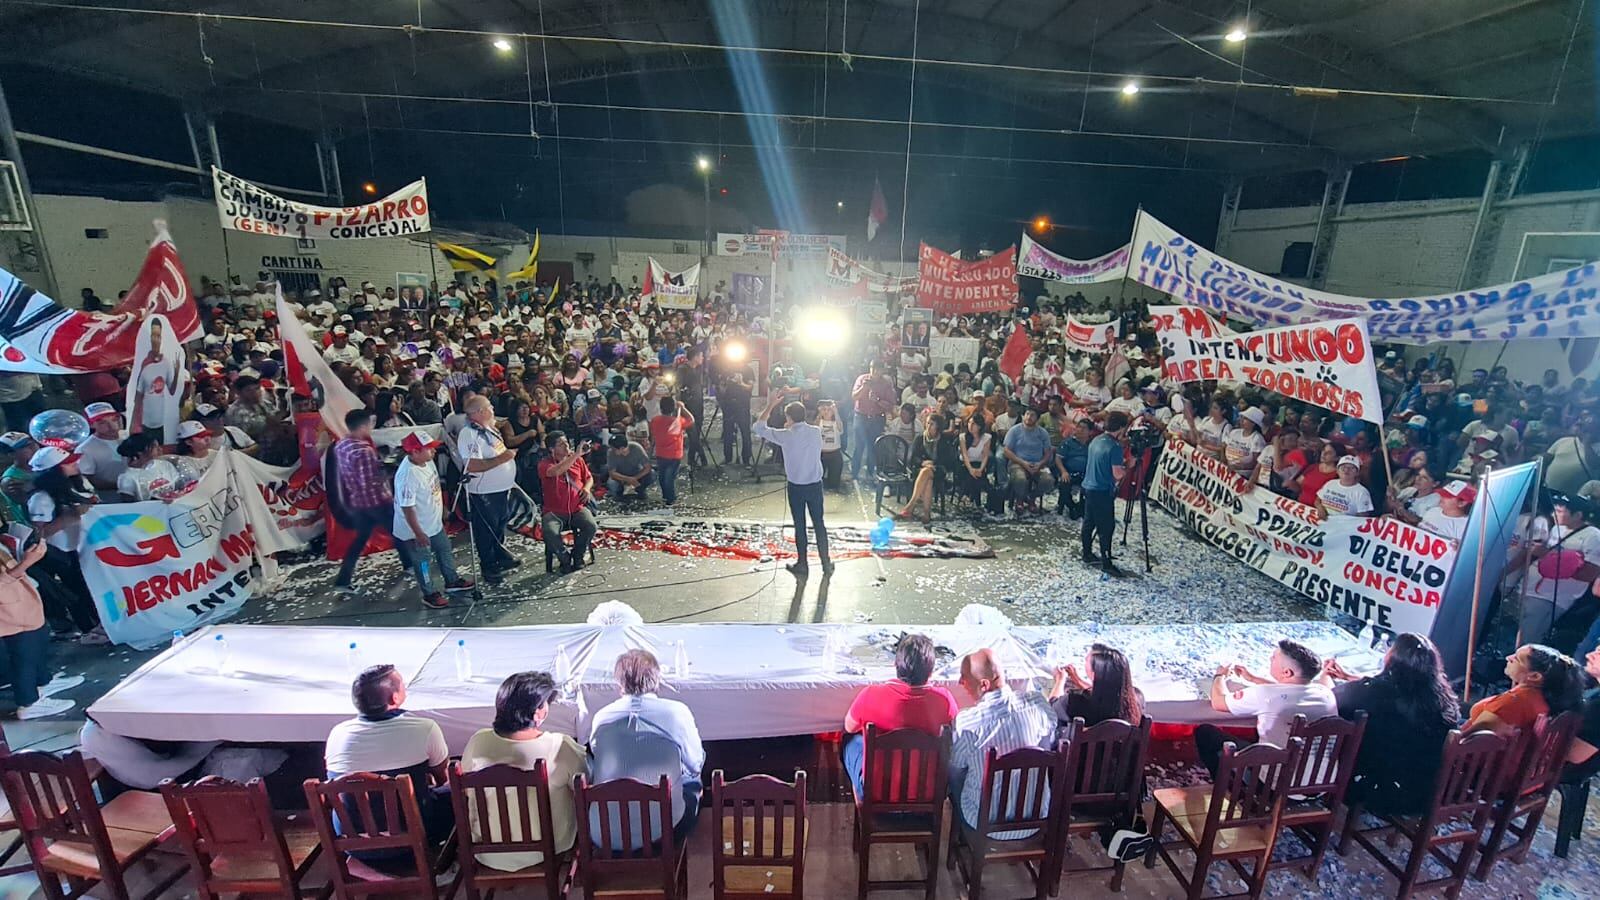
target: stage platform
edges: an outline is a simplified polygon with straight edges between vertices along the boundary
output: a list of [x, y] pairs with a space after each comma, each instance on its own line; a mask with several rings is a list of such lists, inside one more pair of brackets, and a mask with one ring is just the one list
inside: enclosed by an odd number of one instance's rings
[[[1216, 666], [1240, 662], [1262, 673], [1277, 639], [1292, 637], [1357, 673], [1377, 671], [1382, 657], [1330, 622], [1288, 622], [1215, 625], [1094, 626], [1006, 626], [700, 623], [665, 625], [560, 625], [464, 629], [222, 625], [203, 629], [140, 666], [91, 706], [88, 715], [114, 733], [146, 739], [275, 742], [322, 742], [333, 725], [353, 715], [349, 688], [357, 667], [392, 662], [410, 683], [407, 709], [440, 722], [452, 752], [459, 752], [473, 732], [491, 723], [496, 688], [509, 673], [526, 670], [555, 671], [558, 652], [564, 648], [573, 674], [546, 727], [587, 739], [592, 713], [619, 696], [610, 674], [615, 658], [627, 648], [649, 648], [668, 670], [661, 694], [690, 705], [705, 740], [728, 740], [835, 732], [861, 686], [893, 678], [893, 644], [904, 630], [926, 633], [939, 645], [939, 663], [933, 681], [951, 688], [964, 707], [970, 703], [956, 685], [960, 656], [984, 646], [996, 650], [1009, 681], [1047, 688], [1055, 664], [1081, 663], [1090, 644], [1099, 640], [1126, 652], [1155, 721], [1170, 724], [1229, 721], [1206, 702], [1209, 683]], [[465, 681], [457, 676], [457, 641], [465, 641], [472, 673]], [[689, 663], [686, 672], [670, 671], [680, 640]], [[228, 645], [228, 671], [219, 671], [218, 635]]]

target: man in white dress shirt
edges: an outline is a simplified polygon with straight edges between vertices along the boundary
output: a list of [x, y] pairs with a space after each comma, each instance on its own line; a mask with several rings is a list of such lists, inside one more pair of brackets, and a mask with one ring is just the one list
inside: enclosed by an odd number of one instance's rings
[[808, 576], [808, 539], [806, 520], [808, 512], [816, 534], [817, 549], [825, 579], [832, 576], [834, 567], [829, 555], [827, 531], [823, 520], [824, 504], [821, 430], [815, 425], [807, 423], [805, 406], [796, 399], [784, 407], [785, 427], [773, 428], [766, 423], [784, 397], [798, 395], [798, 389], [783, 391], [772, 390], [766, 409], [756, 418], [753, 429], [754, 434], [782, 448], [787, 483], [786, 490], [794, 526], [797, 557], [795, 562], [785, 566], [798, 580]]
[[458, 452], [469, 476], [468, 487], [472, 535], [483, 579], [490, 584], [497, 584], [503, 581], [507, 572], [521, 564], [513, 558], [504, 545], [506, 527], [509, 516], [509, 493], [515, 485], [515, 450], [507, 448], [496, 425], [492, 405], [486, 396], [474, 395], [464, 403], [468, 422], [461, 429], [457, 442]]

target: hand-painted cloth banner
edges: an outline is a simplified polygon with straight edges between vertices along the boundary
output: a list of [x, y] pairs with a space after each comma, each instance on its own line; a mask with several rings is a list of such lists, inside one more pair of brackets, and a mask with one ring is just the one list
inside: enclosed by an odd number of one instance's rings
[[940, 372], [945, 364], [959, 365], [965, 362], [974, 373], [979, 367], [981, 345], [979, 339], [963, 337], [946, 337], [934, 335], [930, 338], [928, 351], [931, 371]]
[[108, 636], [115, 642], [146, 650], [168, 640], [174, 630], [188, 631], [230, 617], [251, 596], [257, 536], [263, 532], [253, 526], [232, 476], [234, 452], [224, 449], [190, 490], [168, 502], [148, 501], [94, 505], [83, 514], [78, 552], [83, 574]]
[[0, 268], [0, 371], [67, 374], [105, 371], [132, 365], [139, 336], [150, 316], [165, 316], [170, 331], [180, 343], [199, 337], [201, 330], [197, 306], [165, 222], [156, 221], [156, 237], [129, 292], [111, 314], [93, 313], [64, 307], [45, 294], [36, 291], [5, 270]]
[[770, 298], [770, 287], [768, 275], [735, 272], [731, 277], [730, 297], [735, 307], [747, 316], [766, 315], [769, 309]]
[[[662, 519], [649, 517], [601, 517], [596, 542], [599, 546], [636, 550], [656, 550], [684, 556], [758, 560], [763, 557], [795, 558], [796, 552], [792, 529], [784, 524], [741, 520]], [[884, 555], [897, 558], [993, 558], [994, 550], [976, 534], [962, 535], [919, 532], [896, 527]], [[828, 525], [830, 555], [835, 559], [851, 559], [873, 555], [869, 524]]]
[[1239, 333], [1233, 332], [1201, 308], [1180, 306], [1152, 306], [1149, 310], [1162, 346], [1164, 379], [1180, 382], [1203, 380], [1245, 381], [1259, 387], [1348, 416], [1380, 424], [1383, 412], [1371, 344], [1362, 318], [1326, 321]]
[[1126, 276], [1129, 253], [1128, 245], [1089, 260], [1075, 260], [1054, 253], [1033, 241], [1026, 233], [1021, 238], [1016, 274], [1061, 283], [1082, 284], [1121, 280]]
[[652, 256], [648, 260], [646, 276], [641, 293], [646, 298], [653, 298], [658, 306], [665, 309], [694, 309], [698, 299], [698, 281], [702, 265], [697, 263], [680, 273], [667, 272]]
[[827, 276], [831, 281], [844, 285], [864, 285], [865, 293], [904, 293], [915, 289], [918, 279], [914, 277], [903, 277], [875, 272], [837, 248], [830, 247]]
[[235, 480], [246, 505], [248, 519], [259, 526], [255, 529], [263, 554], [300, 549], [325, 533], [326, 497], [320, 471], [299, 466], [273, 466], [241, 453], [229, 454], [235, 466]]
[[317, 206], [287, 199], [214, 166], [212, 170], [214, 189], [220, 222], [223, 228], [260, 234], [300, 238], [339, 240], [381, 238], [421, 234], [431, 231], [430, 210], [425, 179], [419, 179], [381, 199], [357, 206], [338, 208]]
[[920, 247], [917, 305], [934, 309], [941, 316], [964, 314], [1006, 312], [1016, 306], [1018, 299], [1015, 262], [1016, 248], [1011, 247], [990, 257], [968, 262], [923, 243]]
[[1115, 319], [1102, 323], [1093, 323], [1081, 322], [1069, 314], [1062, 332], [1066, 343], [1083, 351], [1097, 353], [1105, 351], [1108, 346], [1121, 336], [1121, 319]]
[[1178, 439], [1168, 439], [1149, 497], [1207, 540], [1263, 574], [1334, 610], [1368, 622], [1380, 636], [1391, 637], [1398, 632], [1430, 633], [1458, 553], [1457, 543], [1389, 517], [1323, 516], [1316, 509], [1279, 496], [1246, 481], [1214, 459]]
[[1600, 336], [1600, 263], [1591, 262], [1574, 268], [1519, 281], [1437, 296], [1399, 299], [1350, 297], [1311, 289], [1255, 272], [1205, 249], [1142, 211], [1136, 221], [1129, 275], [1134, 281], [1167, 293], [1180, 302], [1208, 309], [1217, 314], [1267, 326], [1277, 326], [1360, 317], [1365, 319], [1370, 336], [1375, 340], [1419, 344], [1437, 340], [1498, 341], [1520, 338], [1572, 338]]

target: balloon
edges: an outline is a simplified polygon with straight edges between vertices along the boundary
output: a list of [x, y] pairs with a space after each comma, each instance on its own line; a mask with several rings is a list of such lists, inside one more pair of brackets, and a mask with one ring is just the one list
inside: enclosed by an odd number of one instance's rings
[[196, 485], [204, 473], [201, 465], [192, 457], [173, 455], [161, 457], [176, 473], [176, 477], [169, 481], [154, 480], [149, 487], [154, 498], [162, 500], [171, 500], [186, 493]]
[[91, 434], [89, 424], [81, 414], [72, 411], [56, 409], [37, 414], [28, 424], [28, 433], [39, 443], [65, 441], [75, 448], [87, 440]]
[[891, 517], [882, 517], [878, 523], [878, 527], [883, 529], [886, 534], [892, 534], [896, 525], [895, 520]]

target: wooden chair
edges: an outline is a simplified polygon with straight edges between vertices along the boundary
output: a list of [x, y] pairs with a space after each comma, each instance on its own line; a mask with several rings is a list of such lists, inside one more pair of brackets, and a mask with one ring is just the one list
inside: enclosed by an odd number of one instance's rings
[[[1371, 829], [1356, 829], [1363, 811], [1359, 803], [1350, 804], [1339, 850], [1343, 855], [1351, 837], [1400, 881], [1396, 900], [1402, 900], [1421, 888], [1444, 886], [1447, 898], [1458, 897], [1483, 833], [1521, 735], [1515, 733], [1509, 738], [1485, 731], [1464, 734], [1452, 730], [1445, 741], [1438, 775], [1428, 807], [1420, 817], [1378, 815], [1381, 824]], [[1408, 857], [1403, 867], [1395, 863], [1368, 837], [1382, 831], [1392, 832], [1388, 846], [1394, 846], [1394, 837], [1403, 836], [1409, 841]], [[1445, 877], [1426, 881], [1418, 880], [1424, 858], [1430, 855], [1450, 871]], [[1457, 843], [1461, 847], [1453, 860], [1441, 847]], [[1470, 828], [1452, 828], [1466, 820]]]
[[[178, 839], [198, 880], [196, 888], [202, 900], [219, 900], [222, 894], [270, 895], [291, 900], [301, 897], [306, 889], [302, 885], [319, 858], [321, 849], [315, 827], [308, 821], [284, 821], [274, 813], [264, 783], [256, 778], [245, 784], [209, 776], [186, 786], [167, 780], [159, 786]], [[330, 884], [315, 894], [324, 899], [333, 892]]]
[[[523, 884], [542, 884], [549, 900], [565, 897], [570, 889], [570, 847], [564, 852], [556, 848], [552, 801], [546, 762], [540, 759], [531, 771], [508, 765], [495, 765], [470, 773], [462, 773], [457, 765], [451, 765], [448, 775], [455, 814], [459, 872], [448, 893], [452, 898], [463, 885], [470, 900], [478, 900], [482, 893]], [[477, 858], [484, 853], [532, 853], [540, 853], [541, 861], [513, 872], [483, 865]]]
[[[98, 887], [114, 900], [132, 900], [125, 876], [136, 865], [147, 860], [172, 833], [172, 824], [159, 794], [134, 791], [123, 793], [103, 807], [98, 806], [83, 757], [77, 751], [59, 758], [42, 752], [22, 752], [0, 758], [0, 784], [14, 814], [45, 896], [51, 900], [75, 899]], [[187, 868], [178, 857], [172, 870], [139, 896], [155, 898], [185, 875]], [[70, 891], [63, 892], [61, 881], [66, 878]]]
[[[1051, 895], [1056, 896], [1065, 867], [1069, 839], [1074, 836], [1098, 834], [1102, 829], [1129, 826], [1140, 815], [1143, 795], [1144, 773], [1152, 721], [1149, 716], [1144, 716], [1137, 727], [1125, 720], [1111, 719], [1086, 728], [1082, 718], [1074, 719], [1058, 749], [1063, 756], [1062, 813], [1059, 834], [1059, 861]], [[1069, 871], [1078, 872], [1113, 870], [1110, 890], [1121, 891], [1126, 863], [1114, 859], [1109, 866], [1081, 867]]]
[[[10, 842], [0, 854], [0, 877], [34, 871], [31, 860], [25, 860], [19, 863], [6, 864], [24, 847], [25, 842], [21, 833], [9, 802], [0, 794], [0, 838], [6, 835], [12, 835]], [[4, 734], [0, 731], [0, 757], [9, 756], [11, 751]]]
[[[907, 890], [922, 887], [928, 900], [934, 897], [938, 874], [937, 858], [941, 841], [944, 807], [947, 795], [951, 734], [947, 725], [936, 737], [912, 728], [882, 732], [869, 723], [864, 735], [863, 785], [865, 794], [854, 799], [853, 845], [858, 864], [858, 900], [863, 900], [869, 891], [886, 889]], [[871, 848], [877, 844], [910, 844], [924, 852], [925, 878], [918, 880], [871, 881], [869, 877]]]
[[[1519, 762], [1507, 779], [1490, 815], [1491, 821], [1489, 838], [1480, 846], [1481, 859], [1474, 874], [1475, 880], [1484, 881], [1500, 858], [1509, 857], [1519, 864], [1525, 860], [1546, 808], [1562, 776], [1566, 756], [1581, 722], [1581, 712], [1569, 711], [1551, 719], [1542, 716], [1523, 740]], [[1508, 830], [1517, 840], [1506, 848], [1500, 846]], [[1523, 822], [1520, 827], [1514, 824], [1519, 818]]]
[[1344, 802], [1354, 775], [1357, 758], [1367, 723], [1367, 714], [1359, 711], [1352, 722], [1335, 715], [1308, 722], [1305, 716], [1297, 714], [1292, 721], [1289, 736], [1304, 741], [1305, 750], [1291, 776], [1287, 790], [1289, 795], [1280, 820], [1280, 828], [1289, 828], [1313, 852], [1297, 856], [1281, 858], [1269, 864], [1274, 868], [1290, 867], [1306, 862], [1305, 874], [1315, 881], [1332, 836], [1335, 816]]
[[[577, 867], [584, 886], [586, 900], [623, 896], [633, 900], [685, 900], [688, 891], [686, 847], [677, 846], [674, 837], [671, 796], [672, 787], [664, 774], [655, 787], [625, 778], [591, 785], [585, 775], [575, 777], [575, 803], [578, 816]], [[652, 823], [658, 831], [660, 840], [651, 841]]]
[[977, 825], [968, 827], [958, 810], [953, 811], [949, 853], [946, 864], [966, 883], [968, 900], [981, 900], [984, 869], [988, 863], [1020, 863], [1026, 867], [1034, 883], [1036, 900], [1045, 900], [1057, 880], [1056, 869], [1060, 844], [1057, 833], [1065, 767], [1063, 758], [1057, 751], [1023, 747], [1002, 755], [993, 747], [986, 754]]
[[[1156, 838], [1145, 858], [1146, 867], [1153, 867], [1158, 853], [1191, 900], [1202, 898], [1212, 863], [1226, 861], [1249, 886], [1247, 893], [1224, 896], [1259, 898], [1263, 891], [1274, 844], [1292, 773], [1304, 752], [1304, 742], [1293, 738], [1286, 749], [1259, 743], [1240, 751], [1231, 743], [1225, 744], [1214, 784], [1156, 790], [1150, 834]], [[1169, 849], [1185, 848], [1195, 854], [1195, 867], [1186, 879]], [[1163, 827], [1170, 821], [1179, 839], [1163, 843]], [[1244, 863], [1251, 859], [1255, 864], [1248, 870]]]
[[[388, 895], [439, 900], [428, 856], [424, 826], [410, 776], [403, 774], [394, 777], [357, 772], [326, 782], [309, 778], [304, 783], [304, 789], [321, 845], [332, 861], [330, 879], [338, 900]], [[409, 871], [398, 874], [376, 868], [369, 862], [349, 855], [385, 852], [393, 853], [398, 864], [409, 854]]]
[[804, 871], [808, 831], [805, 771], [797, 770], [792, 785], [766, 775], [753, 775], [725, 784], [723, 770], [714, 770], [711, 782], [711, 806], [717, 829], [713, 838], [713, 897], [717, 900], [765, 900], [769, 898], [800, 898], [804, 896]]

